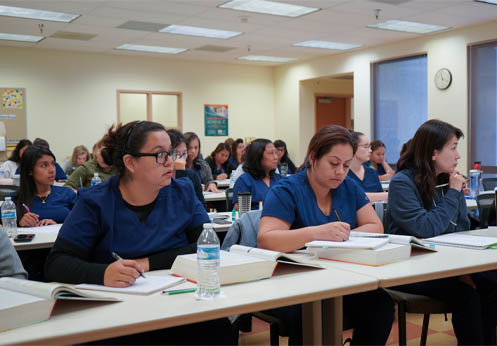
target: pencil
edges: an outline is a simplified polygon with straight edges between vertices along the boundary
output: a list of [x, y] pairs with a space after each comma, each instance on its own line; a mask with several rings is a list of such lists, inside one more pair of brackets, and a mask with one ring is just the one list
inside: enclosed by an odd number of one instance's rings
[[[113, 258], [117, 260], [121, 260], [122, 259], [117, 253], [113, 252], [111, 253]], [[139, 272], [140, 276], [145, 279], [146, 278], [145, 275], [141, 272]]]
[[338, 221], [341, 222], [341, 219], [337, 210], [334, 208], [334, 212], [336, 216]]

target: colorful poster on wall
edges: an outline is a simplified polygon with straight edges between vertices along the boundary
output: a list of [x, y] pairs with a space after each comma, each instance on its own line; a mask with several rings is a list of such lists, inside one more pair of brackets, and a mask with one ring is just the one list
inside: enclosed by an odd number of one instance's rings
[[205, 129], [205, 136], [228, 136], [228, 105], [219, 105], [205, 104], [204, 107]]
[[23, 109], [24, 107], [24, 91], [21, 89], [3, 89], [2, 92], [2, 107], [5, 108]]

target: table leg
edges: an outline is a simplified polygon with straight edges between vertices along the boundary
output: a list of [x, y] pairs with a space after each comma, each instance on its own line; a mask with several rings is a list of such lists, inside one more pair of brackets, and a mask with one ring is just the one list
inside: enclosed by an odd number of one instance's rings
[[343, 322], [342, 297], [335, 297], [337, 298], [326, 299], [322, 301], [313, 302], [302, 304], [303, 341], [305, 345], [342, 345], [342, 334]]

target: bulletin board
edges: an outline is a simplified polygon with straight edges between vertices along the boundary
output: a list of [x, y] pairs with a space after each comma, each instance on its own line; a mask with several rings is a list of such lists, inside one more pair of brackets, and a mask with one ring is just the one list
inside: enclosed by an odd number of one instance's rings
[[0, 137], [4, 137], [5, 137], [5, 147], [0, 138], [0, 161], [4, 161], [9, 157], [19, 141], [27, 137], [26, 128], [26, 92], [25, 88], [0, 88]]

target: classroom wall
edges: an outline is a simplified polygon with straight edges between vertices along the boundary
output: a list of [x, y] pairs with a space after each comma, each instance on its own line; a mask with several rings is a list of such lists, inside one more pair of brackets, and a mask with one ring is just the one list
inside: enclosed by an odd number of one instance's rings
[[162, 58], [96, 54], [21, 48], [0, 47], [0, 82], [3, 87], [26, 87], [27, 125], [28, 138], [42, 137], [48, 140], [59, 161], [71, 154], [74, 146], [84, 144], [91, 148], [109, 126], [117, 121], [116, 89], [167, 91], [178, 91], [183, 93], [183, 131], [195, 131], [201, 138], [203, 155], [208, 155], [220, 141], [224, 141], [226, 137], [204, 137], [203, 104], [227, 104], [229, 108], [229, 135], [233, 138], [250, 136], [274, 138], [274, 93], [272, 68], [265, 67], [230, 64], [173, 61]]
[[[308, 103], [309, 94], [300, 90], [304, 80], [347, 73], [354, 73], [354, 107], [355, 129], [370, 135], [372, 110], [371, 66], [375, 62], [426, 53], [428, 57], [428, 118], [437, 118], [449, 122], [462, 129], [466, 136], [460, 143], [459, 150], [462, 157], [459, 163], [459, 170], [467, 172], [468, 134], [468, 92], [467, 49], [468, 45], [497, 39], [497, 20], [485, 24], [407, 40], [400, 42], [301, 62], [277, 67], [274, 72], [275, 86], [275, 124], [286, 123], [285, 127], [279, 126], [275, 128], [277, 137], [293, 136], [295, 145], [288, 150], [294, 156], [303, 156], [307, 145], [313, 134], [313, 127], [304, 125], [310, 123], [314, 115], [300, 105]], [[449, 89], [440, 92], [434, 85], [433, 80], [435, 72], [442, 67], [450, 68], [453, 76], [453, 82]]]

